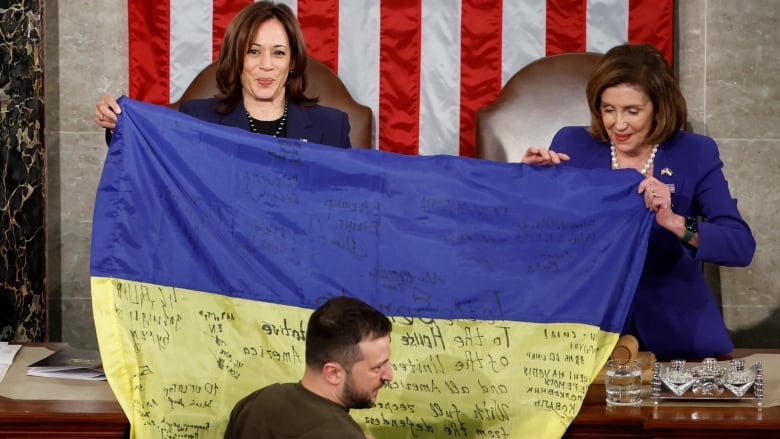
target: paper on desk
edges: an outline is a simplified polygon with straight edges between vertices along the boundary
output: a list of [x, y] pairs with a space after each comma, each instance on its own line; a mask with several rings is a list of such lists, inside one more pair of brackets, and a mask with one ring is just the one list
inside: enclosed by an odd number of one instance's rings
[[26, 375], [31, 376], [55, 378], [86, 380], [106, 380], [104, 373], [90, 369], [84, 368], [68, 368], [70, 369], [54, 370], [28, 370]]
[[28, 366], [52, 354], [52, 347], [36, 346], [23, 346], [17, 355], [5, 378], [0, 384], [0, 398], [6, 398], [24, 400], [56, 400], [79, 401], [117, 401], [107, 381], [93, 380], [79, 380], [35, 377], [26, 375]]
[[84, 380], [106, 380], [102, 366], [98, 350], [86, 350], [66, 347], [30, 365], [27, 370], [27, 375], [41, 377], [73, 379]]
[[1, 382], [10, 368], [17, 353], [21, 347], [19, 344], [11, 345], [6, 342], [0, 342], [0, 382]]

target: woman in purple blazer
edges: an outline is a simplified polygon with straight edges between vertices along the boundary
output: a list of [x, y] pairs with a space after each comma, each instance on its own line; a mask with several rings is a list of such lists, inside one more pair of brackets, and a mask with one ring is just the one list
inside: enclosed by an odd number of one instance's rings
[[[216, 78], [219, 94], [215, 98], [186, 101], [180, 105], [180, 111], [209, 122], [236, 127], [271, 136], [292, 138], [344, 148], [351, 148], [349, 137], [350, 126], [347, 114], [339, 110], [317, 104], [319, 99], [305, 96], [307, 54], [302, 32], [292, 11], [287, 5], [261, 1], [247, 6], [234, 17], [226, 30], [216, 68]], [[115, 128], [117, 115], [122, 112], [113, 96], [103, 95], [96, 104], [95, 121], [99, 126], [111, 130]]]
[[648, 208], [656, 213], [643, 271], [623, 332], [639, 338], [641, 349], [651, 351], [660, 358], [699, 358], [730, 353], [733, 347], [720, 311], [704, 277], [701, 262], [709, 262], [727, 266], [746, 266], [751, 262], [755, 249], [755, 240], [748, 225], [742, 218], [724, 176], [717, 146], [710, 137], [683, 131], [687, 117], [686, 104], [671, 68], [661, 53], [649, 45], [622, 45], [609, 50], [591, 74], [586, 90], [591, 116], [591, 127], [564, 127], [555, 136], [549, 150], [529, 148], [522, 161], [529, 164], [556, 164], [586, 168], [634, 169], [646, 177], [637, 187]]

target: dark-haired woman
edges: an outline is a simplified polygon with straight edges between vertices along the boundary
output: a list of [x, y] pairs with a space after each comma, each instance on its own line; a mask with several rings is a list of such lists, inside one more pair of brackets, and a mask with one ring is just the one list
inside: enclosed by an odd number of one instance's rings
[[661, 358], [699, 358], [730, 353], [733, 347], [721, 313], [702, 271], [702, 261], [727, 266], [746, 266], [751, 262], [756, 244], [750, 228], [741, 216], [722, 171], [723, 166], [716, 143], [709, 137], [685, 131], [687, 115], [686, 103], [670, 66], [660, 52], [651, 46], [642, 44], [628, 44], [615, 47], [606, 53], [591, 74], [586, 91], [591, 117], [590, 127], [564, 127], [555, 135], [549, 150], [529, 148], [522, 162], [530, 164], [556, 164], [586, 168], [634, 169], [645, 177], [637, 187], [647, 207], [656, 213], [642, 275], [623, 332], [639, 338], [641, 349], [651, 351]]
[[[317, 99], [304, 95], [307, 54], [300, 25], [288, 6], [267, 1], [260, 1], [247, 6], [234, 17], [226, 30], [217, 63], [216, 80], [220, 94], [214, 98], [185, 101], [180, 106], [179, 110], [205, 121], [241, 128], [270, 136], [303, 139], [310, 142], [345, 148], [351, 147], [349, 137], [350, 127], [347, 114], [339, 110], [317, 104]], [[111, 130], [115, 128], [117, 115], [122, 111], [111, 95], [104, 95], [97, 101], [94, 119], [99, 126]]]

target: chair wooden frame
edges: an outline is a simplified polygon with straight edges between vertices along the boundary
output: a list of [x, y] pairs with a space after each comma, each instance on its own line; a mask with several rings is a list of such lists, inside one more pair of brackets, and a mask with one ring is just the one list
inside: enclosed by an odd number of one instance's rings
[[558, 128], [569, 125], [589, 125], [590, 119], [585, 93], [588, 77], [602, 55], [588, 52], [572, 52], [544, 57], [529, 64], [514, 74], [502, 89], [495, 101], [489, 105], [476, 111], [476, 156], [480, 158], [508, 162], [519, 162], [528, 147], [533, 146], [547, 148]]

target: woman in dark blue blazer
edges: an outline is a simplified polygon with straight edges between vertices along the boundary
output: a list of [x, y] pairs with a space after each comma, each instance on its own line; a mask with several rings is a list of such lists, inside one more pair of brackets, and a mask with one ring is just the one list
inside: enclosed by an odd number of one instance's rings
[[634, 169], [646, 177], [637, 187], [648, 208], [656, 213], [643, 271], [623, 332], [639, 338], [641, 349], [651, 351], [661, 358], [699, 358], [729, 353], [734, 349], [721, 313], [704, 277], [701, 262], [709, 262], [727, 266], [746, 266], [751, 262], [756, 244], [750, 228], [741, 216], [722, 171], [723, 166], [716, 143], [709, 137], [683, 131], [687, 122], [686, 104], [671, 68], [661, 53], [650, 45], [622, 45], [609, 50], [591, 74], [586, 90], [591, 116], [591, 127], [564, 127], [555, 135], [549, 150], [529, 148], [522, 162], [530, 164], [559, 164], [584, 168]]
[[[351, 147], [349, 137], [350, 126], [347, 114], [339, 110], [317, 104], [318, 98], [305, 96], [307, 53], [300, 26], [291, 9], [283, 4], [262, 1], [248, 5], [234, 17], [225, 32], [216, 69], [216, 78], [219, 94], [214, 98], [185, 101], [180, 105], [179, 110], [205, 121], [236, 127], [271, 136], [293, 138], [321, 144], [345, 148]], [[122, 112], [113, 96], [103, 95], [96, 104], [95, 123], [111, 131], [116, 125], [116, 115]]]

